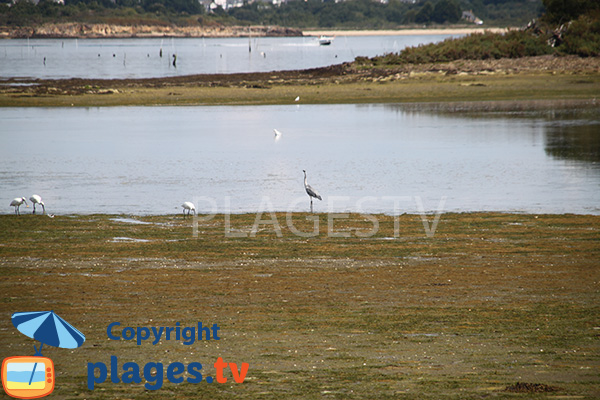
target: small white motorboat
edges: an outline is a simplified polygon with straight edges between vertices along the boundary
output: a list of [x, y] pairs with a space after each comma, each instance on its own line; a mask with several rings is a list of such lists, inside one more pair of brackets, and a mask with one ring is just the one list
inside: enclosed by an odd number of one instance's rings
[[319, 38], [319, 44], [322, 45], [330, 45], [334, 39], [334, 37], [327, 36], [323, 35], [322, 34]]

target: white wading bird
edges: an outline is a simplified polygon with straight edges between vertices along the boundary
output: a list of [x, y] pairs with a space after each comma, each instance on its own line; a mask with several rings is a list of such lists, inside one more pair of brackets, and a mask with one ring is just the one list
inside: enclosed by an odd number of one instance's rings
[[34, 194], [28, 199], [32, 202], [33, 206], [33, 214], [37, 213], [36, 212], [36, 204], [40, 204], [42, 206], [43, 210], [43, 214], [45, 214], [45, 207], [44, 203], [39, 195]]
[[279, 141], [281, 139], [282, 133], [276, 129], [273, 129], [274, 133], [274, 139], [275, 141]]
[[13, 199], [9, 206], [11, 206], [15, 207], [15, 214], [20, 215], [20, 211], [19, 208], [23, 203], [28, 207], [26, 200], [24, 197], [20, 197], [22, 198], [17, 198]]
[[195, 216], [196, 212], [195, 207], [193, 203], [191, 202], [187, 202], [187, 201], [182, 204], [183, 210], [183, 214], [185, 219], [186, 213], [186, 209], [187, 211], [187, 215], [190, 215], [191, 212], [193, 212]]
[[307, 193], [309, 196], [311, 203], [311, 214], [313, 211], [313, 197], [322, 200], [322, 198], [318, 192], [312, 187], [307, 183], [307, 179], [306, 172], [307, 171], [303, 170], [304, 174], [304, 183], [305, 189]]
[[295, 98], [295, 102], [298, 102], [300, 100], [300, 96], [298, 96]]

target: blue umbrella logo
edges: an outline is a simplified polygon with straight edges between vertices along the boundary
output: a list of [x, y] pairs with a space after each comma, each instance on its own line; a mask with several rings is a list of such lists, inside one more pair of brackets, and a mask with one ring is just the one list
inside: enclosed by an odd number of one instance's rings
[[73, 349], [81, 346], [85, 340], [85, 336], [79, 331], [62, 318], [52, 311], [45, 311], [41, 312], [26, 312], [14, 313], [12, 316], [13, 325], [22, 333], [27, 336], [41, 342], [39, 350], [33, 345], [36, 352], [35, 356], [42, 356], [41, 350], [44, 344], [56, 347]]

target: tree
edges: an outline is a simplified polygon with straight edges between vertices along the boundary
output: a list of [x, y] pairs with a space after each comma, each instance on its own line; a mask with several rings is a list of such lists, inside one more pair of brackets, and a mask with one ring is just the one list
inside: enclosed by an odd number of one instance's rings
[[407, 4], [397, 0], [391, 0], [388, 4], [386, 14], [386, 20], [393, 23], [401, 24], [406, 22], [406, 12], [408, 8]]
[[544, 5], [546, 8], [546, 18], [549, 22], [556, 23], [564, 23], [574, 19], [577, 19], [580, 15], [587, 14], [595, 10], [600, 12], [600, 1], [596, 0], [542, 0]]
[[38, 9], [39, 9], [41, 14], [45, 17], [51, 17], [49, 18], [57, 17], [59, 14], [59, 7], [63, 6], [58, 4], [51, 0], [40, 0], [40, 1], [37, 5]]
[[430, 1], [428, 1], [424, 3], [424, 4], [417, 13], [415, 17], [415, 22], [418, 23], [426, 23], [431, 22], [434, 8]]
[[431, 17], [434, 22], [441, 24], [447, 22], [454, 23], [460, 20], [462, 13], [460, 8], [457, 3], [453, 0], [439, 0], [436, 4], [433, 10]]
[[21, 26], [34, 25], [41, 21], [40, 14], [38, 8], [32, 3], [27, 0], [20, 0], [13, 4], [10, 8], [10, 13], [8, 17], [8, 24], [13, 25]]

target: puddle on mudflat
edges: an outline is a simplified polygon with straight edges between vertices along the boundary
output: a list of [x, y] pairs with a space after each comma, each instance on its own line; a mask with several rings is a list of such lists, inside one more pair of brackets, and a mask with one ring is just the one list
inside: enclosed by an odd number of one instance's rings
[[150, 240], [145, 239], [141, 239], [125, 237], [115, 237], [110, 241], [113, 242], [150, 242]]

